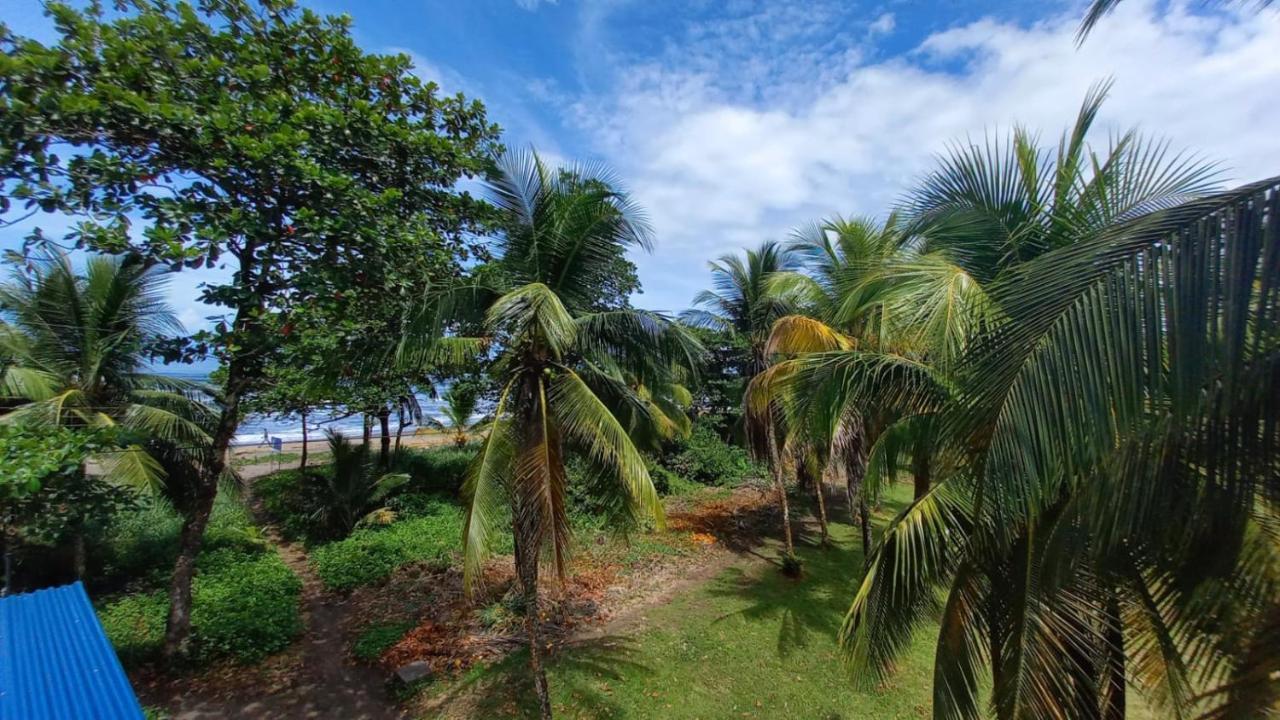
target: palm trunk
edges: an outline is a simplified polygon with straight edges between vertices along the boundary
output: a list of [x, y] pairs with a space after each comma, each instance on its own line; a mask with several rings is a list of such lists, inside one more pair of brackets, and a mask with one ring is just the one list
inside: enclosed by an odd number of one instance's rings
[[305, 473], [308, 460], [308, 431], [307, 426], [308, 414], [305, 410], [301, 412], [302, 434], [302, 444], [299, 468], [300, 473]]
[[1105, 620], [1106, 624], [1105, 633], [1107, 649], [1105, 700], [1101, 716], [1102, 720], [1123, 720], [1126, 716], [1126, 664], [1123, 629], [1118, 602], [1113, 589], [1107, 600]]
[[802, 458], [798, 458], [798, 472], [800, 476], [800, 481], [804, 486], [812, 488], [815, 493], [820, 532], [820, 541], [822, 545], [826, 545], [829, 538], [828, 522], [825, 505], [824, 488], [821, 475], [810, 472], [810, 466]]
[[793, 538], [789, 512], [789, 504], [785, 487], [784, 470], [782, 461], [772, 429], [770, 427], [768, 441], [771, 468], [773, 473], [774, 481], [782, 516], [785, 552], [789, 558], [795, 555]]
[[914, 499], [918, 500], [930, 491], [931, 483], [931, 458], [926, 448], [919, 446], [925, 443], [919, 443], [913, 453], [912, 463], [913, 467], [913, 479]]
[[552, 712], [543, 655], [544, 648], [542, 644], [539, 611], [538, 572], [538, 553], [536, 545], [530, 538], [536, 537], [536, 529], [518, 527], [522, 524], [518, 520], [515, 547], [517, 570], [522, 590], [525, 615], [525, 625], [530, 651], [530, 668], [539, 705], [540, 719], [551, 720]]
[[372, 416], [368, 413], [363, 413], [362, 445], [367, 449], [371, 441], [372, 423]]
[[78, 524], [73, 535], [73, 566], [75, 577], [79, 580], [83, 582], [87, 574], [87, 549], [86, 544], [85, 531], [82, 524]]
[[380, 431], [380, 439], [379, 466], [384, 469], [389, 468], [391, 448], [391, 438], [389, 420], [390, 412], [388, 408], [383, 408], [377, 413]]
[[402, 434], [406, 424], [405, 421], [403, 406], [398, 413], [398, 424], [395, 439], [395, 452], [399, 453], [401, 446]]
[[864, 556], [864, 568], [870, 565], [872, 549], [872, 543], [870, 517], [869, 507], [865, 497], [865, 494], [860, 487], [858, 502], [858, 510], [860, 517], [860, 530], [863, 554]]

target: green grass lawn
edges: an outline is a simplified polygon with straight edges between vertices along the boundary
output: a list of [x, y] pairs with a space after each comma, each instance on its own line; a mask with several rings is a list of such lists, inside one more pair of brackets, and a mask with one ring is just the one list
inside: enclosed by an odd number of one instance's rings
[[[562, 651], [550, 663], [550, 682], [558, 718], [804, 718], [859, 719], [920, 718], [929, 716], [934, 630], [923, 627], [890, 685], [871, 691], [857, 691], [840, 661], [835, 637], [861, 571], [862, 558], [855, 528], [838, 523], [833, 526], [834, 545], [823, 549], [806, 544], [798, 550], [806, 565], [803, 579], [785, 579], [772, 563], [744, 561], [698, 587], [646, 612], [645, 619], [623, 635], [588, 641]], [[527, 656], [521, 652], [492, 667], [473, 669], [467, 676], [433, 692], [469, 694], [478, 701], [477, 717], [531, 717], [533, 695], [527, 680]], [[882, 521], [901, 508], [910, 490], [903, 488], [881, 512]], [[760, 550], [767, 560], [777, 560], [776, 546]]]

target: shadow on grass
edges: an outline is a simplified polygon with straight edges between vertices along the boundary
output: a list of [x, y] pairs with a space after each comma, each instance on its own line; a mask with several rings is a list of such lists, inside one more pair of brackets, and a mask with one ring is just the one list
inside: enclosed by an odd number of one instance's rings
[[[607, 688], [607, 682], [653, 673], [651, 669], [635, 660], [636, 646], [634, 639], [624, 636], [604, 636], [560, 644], [548, 661], [551, 688], [558, 715], [568, 711], [571, 717], [625, 718], [627, 710], [612, 698]], [[436, 702], [446, 705], [464, 697], [476, 718], [538, 718], [537, 701], [529, 668], [527, 649], [520, 649], [492, 666], [474, 668], [464, 679], [452, 685], [446, 694], [437, 696]], [[561, 707], [569, 697], [569, 707]]]
[[[803, 562], [803, 574], [798, 578], [789, 578], [782, 574], [778, 543], [773, 543], [748, 553], [768, 561], [772, 567], [764, 571], [733, 567], [712, 582], [706, 591], [713, 597], [746, 603], [742, 609], [718, 618], [717, 623], [732, 617], [740, 617], [753, 622], [772, 620], [778, 621], [777, 655], [786, 658], [807, 647], [814, 638], [833, 639], [837, 634], [864, 572], [864, 560], [858, 528], [834, 520], [830, 525], [830, 541], [823, 546], [808, 524], [794, 523], [797, 534], [796, 552]], [[888, 499], [873, 520], [877, 536], [890, 520], [907, 505], [907, 501]]]

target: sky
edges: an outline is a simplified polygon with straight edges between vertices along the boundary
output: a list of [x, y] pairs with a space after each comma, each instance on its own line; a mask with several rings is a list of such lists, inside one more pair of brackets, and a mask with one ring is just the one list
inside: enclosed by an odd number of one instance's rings
[[[1037, 132], [1046, 146], [1054, 146], [1093, 83], [1115, 81], [1091, 141], [1104, 148], [1110, 136], [1132, 128], [1168, 140], [1172, 149], [1220, 163], [1224, 186], [1280, 175], [1280, 7], [1258, 12], [1254, 2], [1205, 10], [1205, 4], [1127, 0], [1079, 48], [1073, 39], [1086, 3], [1064, 0], [807, 0], [301, 0], [319, 12], [351, 14], [357, 41], [369, 51], [409, 53], [420, 75], [484, 102], [509, 146], [534, 146], [548, 159], [602, 161], [612, 167], [648, 214], [658, 237], [654, 253], [634, 255], [644, 290], [635, 305], [678, 313], [709, 280], [708, 260], [769, 239], [786, 239], [792, 227], [834, 214], [883, 216], [950, 142], [980, 141], [1017, 124]], [[180, 318], [190, 330], [205, 326], [214, 310], [197, 303], [201, 273], [183, 272], [168, 289]], [[48, 41], [51, 32], [36, 0], [0, 0], [3, 20], [16, 32]], [[0, 248], [16, 247], [29, 226], [0, 230]], [[62, 230], [64, 221], [46, 217], [37, 222], [50, 234]]]

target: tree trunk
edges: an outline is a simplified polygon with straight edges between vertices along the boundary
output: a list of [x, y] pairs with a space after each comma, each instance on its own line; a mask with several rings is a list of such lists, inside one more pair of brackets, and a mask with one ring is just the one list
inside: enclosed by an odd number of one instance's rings
[[820, 541], [822, 545], [828, 544], [829, 534], [828, 521], [825, 507], [824, 486], [821, 474], [811, 473], [809, 464], [802, 458], [797, 458], [798, 466], [799, 481], [806, 487], [811, 487], [815, 493], [820, 531]]
[[368, 413], [364, 413], [363, 416], [362, 442], [363, 446], [367, 449], [370, 443], [372, 428], [372, 416]]
[[872, 543], [870, 517], [869, 507], [865, 497], [865, 493], [859, 488], [858, 509], [860, 517], [860, 530], [862, 546], [864, 558], [864, 568], [870, 565], [872, 549]]
[[203, 535], [210, 517], [217, 486], [216, 482], [202, 483], [193, 512], [186, 516], [180, 535], [179, 552], [172, 575], [169, 591], [169, 609], [163, 653], [166, 660], [176, 660], [188, 656], [190, 648], [190, 618], [192, 587], [196, 561], [202, 545]]
[[530, 542], [521, 542], [520, 537], [536, 537], [536, 528], [517, 528], [517, 536], [515, 549], [517, 570], [522, 589], [525, 614], [525, 625], [530, 651], [529, 663], [542, 720], [552, 720], [552, 711], [543, 655], [544, 651], [541, 635], [539, 611], [538, 573], [538, 550], [535, 544]]
[[83, 582], [87, 574], [87, 550], [84, 526], [81, 524], [75, 528], [73, 535], [73, 568], [76, 579]]
[[[168, 592], [169, 604], [163, 653], [165, 659], [171, 661], [185, 657], [189, 651], [191, 598], [196, 559], [202, 547], [203, 535], [211, 514], [220, 478], [226, 466], [227, 453], [239, 422], [239, 404], [249, 382], [244, 363], [246, 350], [242, 349], [230, 356], [221, 410], [207, 456], [204, 460], [191, 509], [185, 516], [180, 535], [179, 552], [175, 563]], [[238, 308], [235, 326], [246, 334], [258, 308], [251, 306]], [[242, 274], [249, 275], [242, 260]], [[248, 247], [248, 256], [252, 257], [254, 248]]]
[[784, 535], [785, 551], [788, 557], [795, 556], [792, 529], [789, 514], [789, 504], [785, 487], [784, 470], [782, 461], [772, 429], [770, 427], [768, 442], [770, 458], [769, 458], [782, 515], [782, 520]]
[[918, 500], [930, 491], [931, 483], [931, 458], [927, 448], [921, 447], [926, 443], [920, 442], [913, 452], [912, 464], [913, 470], [914, 499]]
[[308, 430], [307, 426], [308, 414], [305, 410], [301, 412], [302, 434], [302, 444], [299, 468], [300, 473], [305, 473], [308, 460]]
[[1126, 662], [1124, 636], [1119, 606], [1113, 589], [1107, 600], [1105, 633], [1107, 648], [1105, 703], [1102, 709], [1101, 720], [1123, 720], [1126, 716]]
[[389, 468], [391, 451], [391, 439], [389, 419], [390, 413], [388, 408], [383, 408], [377, 413], [380, 431], [380, 441], [379, 464], [384, 470]]
[[403, 407], [398, 412], [398, 425], [395, 440], [395, 452], [399, 453], [401, 446], [402, 433], [406, 425]]

